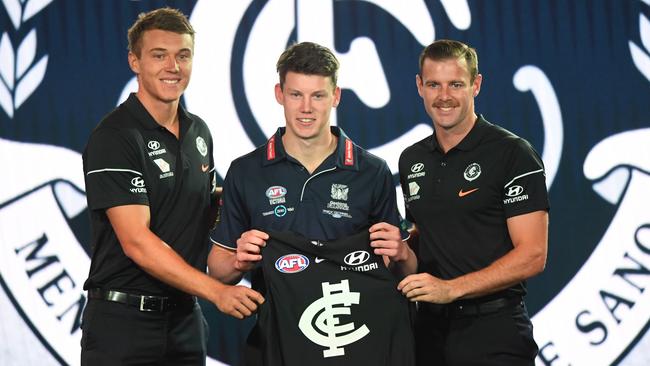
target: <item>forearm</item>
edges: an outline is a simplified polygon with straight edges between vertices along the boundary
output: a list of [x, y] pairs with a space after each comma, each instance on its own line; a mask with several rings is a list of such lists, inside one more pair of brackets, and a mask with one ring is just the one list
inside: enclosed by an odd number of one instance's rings
[[208, 272], [210, 276], [224, 283], [231, 284], [236, 284], [241, 280], [245, 272], [238, 269], [236, 261], [236, 252], [221, 247], [217, 245], [213, 245], [208, 258]]
[[191, 266], [168, 245], [153, 233], [147, 229], [142, 235], [136, 238], [132, 238], [128, 243], [123, 243], [123, 247], [127, 256], [146, 272], [161, 281], [188, 294], [195, 295], [208, 300], [214, 303], [216, 293], [220, 291], [225, 285], [214, 279], [202, 272]]
[[516, 247], [487, 267], [478, 271], [472, 272], [448, 281], [452, 289], [452, 297], [456, 299], [471, 298], [480, 297], [506, 289], [540, 273], [544, 268], [546, 258], [544, 253], [532, 251], [526, 251], [522, 248]]

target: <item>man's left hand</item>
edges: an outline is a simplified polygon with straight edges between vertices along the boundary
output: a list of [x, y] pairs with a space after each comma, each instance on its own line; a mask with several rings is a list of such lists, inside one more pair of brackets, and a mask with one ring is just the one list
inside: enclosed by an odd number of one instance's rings
[[419, 273], [417, 274], [409, 275], [398, 284], [398, 288], [410, 301], [414, 302], [419, 301], [440, 304], [445, 304], [450, 303], [456, 300], [456, 298], [453, 294], [453, 288], [449, 282], [438, 278], [426, 273]]

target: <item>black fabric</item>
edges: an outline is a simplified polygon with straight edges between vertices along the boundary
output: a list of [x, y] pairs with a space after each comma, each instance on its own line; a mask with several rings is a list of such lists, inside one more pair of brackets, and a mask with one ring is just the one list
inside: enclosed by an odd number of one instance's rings
[[89, 300], [83, 314], [81, 348], [81, 366], [90, 366], [141, 365], [154, 366], [200, 366], [206, 364], [206, 342], [208, 338], [208, 325], [197, 302], [168, 312], [144, 312], [125, 304], [101, 300]]
[[125, 255], [104, 210], [116, 206], [136, 204], [149, 206], [150, 216], [150, 230], [168, 244], [189, 264], [201, 271], [206, 269], [207, 252], [211, 246], [208, 233], [210, 228], [209, 213], [213, 210], [211, 196], [214, 173], [212, 155], [212, 143], [210, 131], [202, 120], [179, 107], [180, 138], [158, 125], [133, 93], [127, 100], [104, 118], [92, 133], [83, 155], [84, 172], [92, 229], [92, 254], [90, 274], [83, 288], [100, 288], [141, 294], [167, 296], [177, 293], [175, 289], [150, 276]]
[[[349, 237], [335, 241], [313, 241], [289, 232], [272, 232], [262, 252], [263, 258], [262, 263], [267, 290], [266, 301], [260, 308], [258, 334], [264, 365], [414, 365], [414, 345], [408, 301], [396, 289], [397, 281], [385, 266], [381, 257], [373, 254], [369, 244], [369, 235], [366, 230]], [[359, 336], [358, 340], [338, 346], [327, 345], [327, 335], [322, 328], [339, 327], [330, 337]], [[325, 310], [329, 306], [337, 313], [330, 318]], [[358, 262], [346, 262], [346, 257], [354, 256]], [[320, 339], [313, 337], [318, 332]], [[351, 327], [342, 332], [344, 326]], [[326, 299], [332, 299], [328, 306]], [[336, 341], [343, 338], [330, 338]]]
[[533, 366], [538, 349], [533, 337], [533, 327], [523, 301], [509, 303], [496, 311], [481, 315], [473, 316], [455, 316], [459, 314], [446, 315], [447, 313], [435, 307], [424, 307], [419, 309], [416, 321], [417, 366], [501, 366], [505, 365], [522, 366]]

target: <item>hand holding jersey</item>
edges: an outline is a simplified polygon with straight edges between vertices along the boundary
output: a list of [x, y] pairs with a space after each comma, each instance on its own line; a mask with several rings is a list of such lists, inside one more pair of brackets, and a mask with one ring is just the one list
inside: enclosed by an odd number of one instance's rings
[[265, 246], [269, 236], [267, 233], [257, 230], [250, 230], [243, 233], [236, 243], [237, 244], [236, 255], [235, 268], [242, 272], [246, 272], [252, 269], [255, 265], [258, 262], [262, 259], [261, 252], [261, 248]]
[[400, 278], [407, 274], [414, 273], [417, 268], [417, 260], [414, 253], [405, 240], [403, 240], [399, 228], [388, 223], [380, 222], [369, 227], [370, 237], [370, 246], [374, 249], [374, 253], [383, 256], [385, 264], [395, 272]]

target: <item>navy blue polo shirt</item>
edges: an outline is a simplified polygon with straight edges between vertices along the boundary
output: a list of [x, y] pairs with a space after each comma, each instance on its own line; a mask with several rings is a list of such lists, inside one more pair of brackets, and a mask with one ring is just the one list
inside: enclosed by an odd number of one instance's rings
[[280, 128], [264, 145], [232, 162], [224, 182], [223, 201], [219, 223], [210, 235], [213, 241], [225, 247], [235, 249], [237, 240], [243, 232], [253, 229], [264, 231], [292, 231], [314, 240], [333, 240], [345, 238], [378, 222], [386, 222], [399, 227], [400, 219], [396, 204], [395, 191], [391, 173], [384, 160], [369, 153], [355, 144], [338, 127], [331, 127], [332, 133], [338, 137], [337, 149], [312, 174], [295, 159], [287, 154], [282, 144], [282, 137], [286, 128]]
[[184, 260], [197, 269], [205, 272], [209, 239], [209, 216], [215, 171], [212, 155], [212, 138], [207, 125], [198, 117], [187, 112], [179, 105], [179, 139], [155, 121], [133, 93], [129, 98], [104, 118], [91, 134], [83, 155], [83, 164], [88, 204], [90, 210], [92, 230], [92, 257], [89, 277], [84, 286], [85, 290], [98, 287], [136, 293], [163, 295], [172, 293], [176, 290], [150, 276], [125, 255], [105, 212], [110, 207], [136, 204], [150, 206], [150, 230], [173, 248]]
[[407, 219], [415, 223], [420, 234], [418, 254], [419, 271], [427, 272], [445, 279], [451, 279], [485, 268], [513, 248], [506, 222], [507, 218], [536, 211], [549, 209], [543, 162], [531, 145], [525, 140], [500, 127], [489, 123], [481, 115], [466, 137], [456, 146], [444, 154], [433, 134], [406, 149], [401, 155], [399, 162], [400, 180], [405, 200]]

